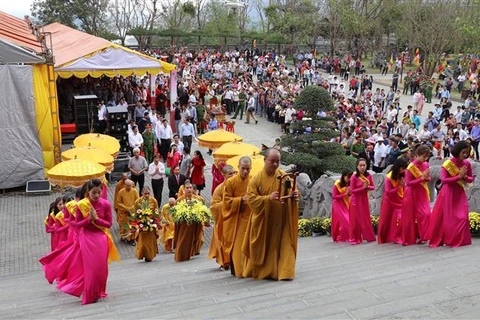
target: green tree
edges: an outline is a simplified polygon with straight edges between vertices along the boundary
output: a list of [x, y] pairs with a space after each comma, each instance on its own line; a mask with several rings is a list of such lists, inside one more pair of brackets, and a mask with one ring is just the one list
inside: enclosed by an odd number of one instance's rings
[[453, 49], [453, 39], [459, 36], [459, 29], [455, 24], [456, 18], [464, 8], [461, 4], [462, 1], [436, 0], [425, 1], [407, 0], [402, 5], [402, 19], [401, 23], [397, 25], [397, 39], [407, 44], [414, 51], [417, 47], [421, 50], [423, 58], [423, 69], [428, 74], [432, 74], [442, 54], [447, 51]]
[[74, 28], [83, 30], [89, 34], [98, 35], [104, 33], [107, 29], [107, 11], [109, 0], [34, 0], [32, 7], [32, 16], [37, 19], [40, 24], [49, 24], [54, 22], [58, 22]]
[[312, 44], [311, 39], [316, 38], [318, 26], [314, 25], [320, 20], [319, 9], [314, 1], [315, 0], [306, 0], [292, 1], [286, 0], [280, 1], [281, 0], [273, 2], [264, 9], [266, 17], [268, 18], [270, 28], [267, 32], [278, 32], [288, 39], [290, 44], [299, 43], [308, 43]]
[[335, 131], [335, 123], [333, 118], [324, 117], [323, 118], [318, 115], [319, 110], [327, 113], [334, 111], [334, 106], [333, 101], [326, 90], [317, 86], [307, 86], [295, 100], [295, 109], [305, 111], [304, 120], [291, 125], [291, 129], [295, 132], [300, 132], [300, 134], [290, 134], [282, 137], [282, 147], [286, 147], [292, 151], [282, 153], [282, 162], [287, 165], [294, 165], [296, 170], [303, 172], [308, 174], [312, 180], [315, 180], [328, 171], [333, 172], [340, 172], [345, 168], [355, 169], [355, 158], [345, 155], [345, 151], [339, 143], [331, 142], [331, 139], [339, 136], [339, 132]]

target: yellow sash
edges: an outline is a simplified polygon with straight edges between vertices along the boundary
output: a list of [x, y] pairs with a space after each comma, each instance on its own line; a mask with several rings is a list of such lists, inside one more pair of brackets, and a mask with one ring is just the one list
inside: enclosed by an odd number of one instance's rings
[[[460, 169], [449, 159], [442, 164], [442, 167], [446, 169], [450, 176], [454, 177], [455, 176], [459, 175]], [[465, 185], [463, 180], [461, 179], [456, 182], [463, 188], [465, 188]]]
[[63, 211], [61, 211], [56, 214], [55, 219], [59, 221], [63, 227], [64, 225], [65, 227], [66, 223], [64, 219], [64, 216]]
[[[407, 168], [408, 171], [417, 179], [421, 178], [423, 174], [422, 172], [415, 164], [411, 163], [410, 163]], [[428, 186], [426, 181], [422, 181], [421, 184], [426, 191], [429, 201], [430, 199], [430, 195]]]
[[[108, 228], [106, 228], [96, 225], [98, 224], [93, 223], [96, 227], [106, 234], [108, 240], [109, 254], [109, 260], [108, 258], [109, 263], [113, 261], [121, 262], [120, 261], [120, 259], [118, 251], [114, 243], [113, 238]], [[84, 198], [77, 203], [77, 205], [82, 214], [84, 218], [88, 218], [89, 217], [92, 206], [88, 198]]]
[[76, 211], [76, 204], [77, 204], [75, 200], [71, 200], [73, 201], [66, 202], [68, 203], [65, 205], [71, 216], [75, 217]]
[[404, 195], [404, 186], [399, 186], [399, 184], [398, 180], [394, 180], [392, 177], [392, 171], [390, 171], [386, 176], [390, 181], [393, 187], [395, 188], [399, 187], [399, 189], [397, 191], [397, 195], [401, 198], [403, 199]]
[[[340, 187], [340, 180], [336, 180], [334, 184], [339, 192], [342, 194], [345, 194], [347, 190], [347, 186], [343, 187]], [[348, 209], [350, 206], [350, 201], [349, 196], [345, 196], [343, 199]]]
[[55, 220], [55, 213], [54, 215], [53, 211], [49, 214], [48, 214], [44, 220], [44, 225], [48, 225], [48, 218], [51, 217]]

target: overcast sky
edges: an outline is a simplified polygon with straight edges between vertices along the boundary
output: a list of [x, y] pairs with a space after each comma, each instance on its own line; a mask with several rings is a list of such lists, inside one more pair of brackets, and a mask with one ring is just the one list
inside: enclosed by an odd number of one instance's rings
[[9, 14], [17, 17], [22, 18], [26, 15], [31, 15], [30, 11], [30, 7], [33, 2], [33, 0], [2, 0], [0, 6], [0, 10]]

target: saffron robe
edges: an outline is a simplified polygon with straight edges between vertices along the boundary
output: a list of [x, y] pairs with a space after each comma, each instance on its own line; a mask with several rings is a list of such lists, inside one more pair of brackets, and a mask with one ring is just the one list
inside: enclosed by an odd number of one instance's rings
[[130, 234], [129, 221], [130, 211], [133, 210], [136, 201], [139, 197], [139, 194], [136, 188], [131, 188], [129, 192], [125, 188], [120, 190], [117, 196], [117, 202], [118, 208], [117, 215], [117, 219], [119, 227], [119, 233], [120, 237], [122, 237], [127, 240], [133, 240], [133, 235], [128, 235]]
[[214, 227], [211, 241], [209, 249], [208, 258], [211, 259], [215, 258], [218, 265], [226, 267], [230, 265], [230, 256], [226, 253], [222, 243], [223, 237], [223, 224], [222, 205], [224, 190], [224, 183], [220, 183], [215, 190], [212, 195], [210, 209], [214, 219]]
[[230, 264], [232, 275], [242, 278], [244, 257], [242, 247], [251, 213], [250, 205], [241, 198], [246, 195], [248, 186], [250, 179], [250, 175], [243, 180], [238, 172], [235, 176], [224, 182], [224, 191], [222, 211], [223, 217], [223, 246], [227, 254], [230, 254], [231, 260], [231, 266]]
[[[143, 260], [143, 259], [152, 261], [158, 253], [157, 237], [156, 230], [154, 231], [142, 231], [138, 232], [137, 239], [136, 252], [136, 256], [138, 260]], [[140, 209], [143, 201], [149, 201], [151, 211], [158, 210], [158, 204], [155, 198], [149, 196], [148, 200], [142, 197], [137, 199], [134, 206], [135, 210]]]
[[277, 177], [285, 173], [278, 168], [272, 175], [268, 175], [264, 169], [251, 179], [247, 188], [248, 203], [251, 209], [251, 213], [242, 247], [245, 257], [243, 269], [243, 276], [258, 279], [268, 278], [277, 280], [288, 279], [294, 279], [298, 238], [298, 203], [293, 199], [289, 199], [283, 204], [277, 200], [270, 200], [270, 196], [273, 192], [278, 191], [280, 182]]

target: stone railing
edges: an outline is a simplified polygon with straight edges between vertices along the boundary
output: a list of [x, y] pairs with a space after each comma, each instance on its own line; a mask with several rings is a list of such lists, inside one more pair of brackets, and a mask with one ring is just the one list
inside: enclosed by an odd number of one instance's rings
[[[324, 175], [312, 183], [308, 175], [301, 173], [297, 180], [297, 184], [302, 196], [303, 217], [308, 218], [317, 216], [322, 217], [331, 217], [332, 195], [332, 189], [334, 181], [339, 178], [339, 174], [330, 176]], [[370, 204], [371, 212], [375, 215], [379, 215], [384, 188], [384, 183], [385, 175], [391, 168], [387, 168], [381, 173], [375, 173], [371, 172], [375, 186], [375, 190], [370, 192]], [[430, 168], [431, 180], [428, 185], [430, 190], [431, 202], [432, 207], [437, 195], [437, 188], [440, 179], [441, 165], [446, 160], [438, 160], [434, 159], [430, 161]], [[470, 211], [480, 212], [480, 180], [475, 179], [473, 183], [466, 188], [468, 202]], [[480, 177], [480, 163], [472, 162], [472, 166], [473, 174]]]

